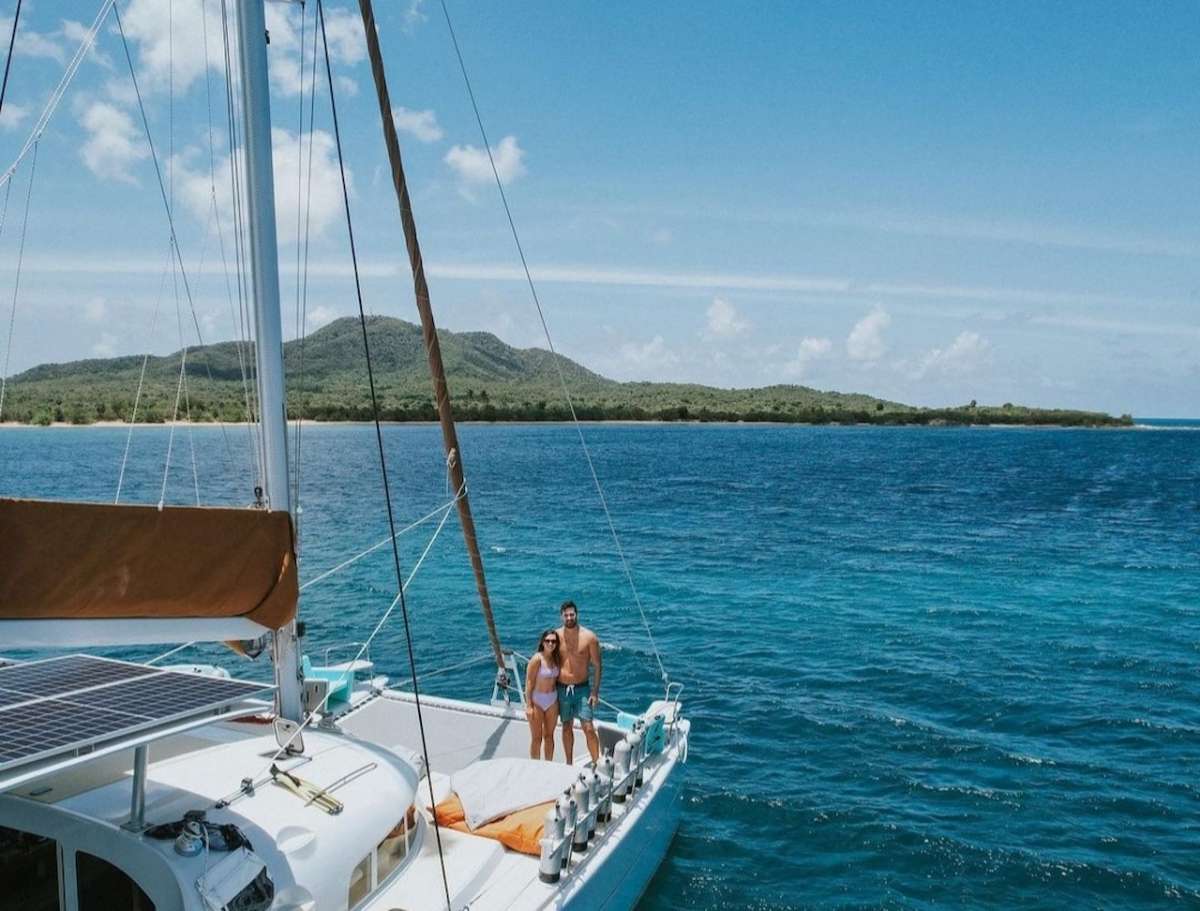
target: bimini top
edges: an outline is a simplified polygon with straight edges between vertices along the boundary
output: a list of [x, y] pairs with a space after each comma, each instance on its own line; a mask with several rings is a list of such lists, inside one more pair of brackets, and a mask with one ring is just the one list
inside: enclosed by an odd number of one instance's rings
[[272, 685], [172, 671], [160, 668], [83, 655], [74, 655], [0, 667], [0, 791], [117, 749], [124, 749], [235, 714], [243, 715], [263, 709], [263, 703], [247, 704], [246, 700], [273, 689]]
[[266, 629], [279, 629], [295, 616], [298, 586], [290, 515], [285, 512], [243, 508], [165, 507], [0, 499], [0, 541], [4, 541], [0, 570], [0, 621], [70, 620], [75, 621], [225, 619], [248, 620]]

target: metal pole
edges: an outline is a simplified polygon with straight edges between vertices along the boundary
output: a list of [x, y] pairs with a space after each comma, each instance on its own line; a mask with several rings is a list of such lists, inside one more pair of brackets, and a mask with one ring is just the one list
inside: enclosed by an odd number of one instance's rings
[[506, 682], [506, 667], [502, 647], [493, 614], [465, 481], [462, 453], [457, 437], [452, 408], [409, 194], [403, 169], [398, 138], [394, 122], [371, 0], [358, 0], [376, 89], [381, 118], [414, 284], [416, 303], [420, 318], [452, 488], [462, 493], [457, 500], [457, 509], [465, 544], [474, 573], [477, 590], [500, 682]]
[[[238, 0], [236, 16], [240, 65], [246, 196], [256, 336], [256, 361], [263, 446], [264, 491], [268, 509], [279, 511], [291, 510], [287, 450], [287, 432], [274, 191], [267, 57], [267, 37], [263, 0]], [[283, 718], [302, 721], [302, 680], [298, 639], [294, 620], [274, 634], [274, 662], [277, 688], [277, 712]]]
[[130, 812], [129, 820], [121, 827], [130, 831], [139, 832], [145, 828], [145, 790], [148, 756], [148, 749], [147, 744], [135, 747]]

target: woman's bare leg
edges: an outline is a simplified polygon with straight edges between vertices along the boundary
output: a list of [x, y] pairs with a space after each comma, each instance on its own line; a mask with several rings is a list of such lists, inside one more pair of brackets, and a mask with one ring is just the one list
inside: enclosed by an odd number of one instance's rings
[[548, 761], [553, 760], [554, 754], [554, 735], [559, 713], [558, 705], [556, 701], [544, 713], [542, 746], [543, 750], [543, 758]]
[[543, 713], [535, 704], [532, 709], [528, 714], [531, 735], [530, 756], [533, 759], [539, 759], [539, 749], [543, 739]]

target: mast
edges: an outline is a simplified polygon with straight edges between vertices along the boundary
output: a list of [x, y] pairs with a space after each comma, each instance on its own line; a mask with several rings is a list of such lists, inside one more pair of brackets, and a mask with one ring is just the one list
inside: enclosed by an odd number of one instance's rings
[[[287, 450], [287, 432], [274, 189], [267, 55], [267, 37], [263, 0], [240, 0], [235, 5], [240, 66], [245, 178], [256, 341], [255, 352], [262, 438], [261, 457], [265, 499], [269, 511], [291, 511]], [[273, 656], [277, 689], [277, 713], [292, 721], [302, 721], [302, 676], [295, 620], [273, 633]]]
[[398, 138], [394, 122], [371, 0], [359, 0], [370, 62], [376, 87], [381, 119], [413, 277], [416, 303], [420, 318], [452, 487], [458, 493], [457, 508], [465, 544], [469, 555], [494, 657], [501, 673], [505, 671], [504, 657], [493, 615], [465, 482], [462, 453], [458, 442], [451, 403], [412, 208], [402, 163]]

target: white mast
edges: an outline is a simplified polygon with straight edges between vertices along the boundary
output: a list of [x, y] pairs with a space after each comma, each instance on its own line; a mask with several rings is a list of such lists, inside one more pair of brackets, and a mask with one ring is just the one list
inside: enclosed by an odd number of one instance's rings
[[[266, 31], [263, 0], [236, 0], [237, 42], [239, 47], [246, 192], [256, 336], [256, 361], [263, 449], [262, 460], [266, 503], [270, 510], [291, 510], [287, 450], [287, 433], [273, 171]], [[294, 721], [302, 721], [300, 656], [295, 620], [274, 634], [274, 658], [279, 715]]]

